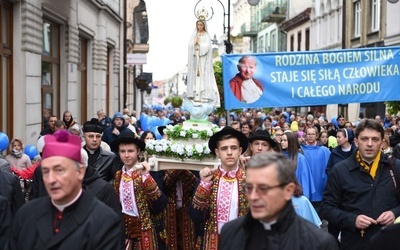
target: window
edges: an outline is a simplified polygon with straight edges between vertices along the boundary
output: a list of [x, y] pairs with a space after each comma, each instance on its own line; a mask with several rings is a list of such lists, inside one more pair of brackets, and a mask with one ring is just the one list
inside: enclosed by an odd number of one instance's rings
[[265, 52], [268, 52], [269, 50], [269, 34], [267, 34], [269, 33], [265, 34], [265, 42], [264, 46], [265, 48]]
[[290, 37], [290, 51], [294, 51], [294, 36], [293, 33]]
[[257, 50], [258, 53], [262, 53], [265, 52], [263, 45], [264, 45], [264, 36], [263, 36], [259, 38], [259, 43], [258, 41], [259, 46]]
[[0, 131], [7, 133], [10, 137], [13, 133], [13, 89], [12, 74], [13, 70], [12, 65], [12, 36], [13, 26], [12, 5], [6, 1], [0, 0]]
[[300, 30], [297, 35], [297, 51], [301, 51], [302, 36], [302, 34]]
[[274, 52], [276, 51], [276, 32], [275, 30], [271, 32], [271, 43], [270, 41], [271, 47], [271, 51]]
[[354, 3], [354, 36], [356, 37], [360, 37], [361, 21], [361, 1], [359, 1]]
[[60, 77], [60, 26], [47, 20], [43, 20], [43, 32], [42, 55], [41, 77], [42, 103], [42, 108], [43, 126], [47, 126], [47, 116], [50, 114], [58, 116], [59, 111], [58, 109], [60, 105], [57, 101], [59, 101], [59, 94], [58, 96]]
[[305, 31], [305, 50], [308, 51], [310, 50], [310, 30], [308, 27]]
[[371, 0], [371, 31], [377, 31], [379, 30], [380, 22], [380, 0]]

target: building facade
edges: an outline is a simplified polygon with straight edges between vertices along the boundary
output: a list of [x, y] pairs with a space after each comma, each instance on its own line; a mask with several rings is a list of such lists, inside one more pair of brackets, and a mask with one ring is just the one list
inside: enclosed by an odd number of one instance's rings
[[0, 118], [0, 130], [10, 137], [19, 137], [27, 144], [36, 145], [36, 141], [49, 115], [54, 115], [61, 119], [64, 111], [69, 110], [78, 123], [82, 123], [95, 116], [98, 109], [104, 109], [108, 115], [121, 109], [122, 58], [123, 30], [123, 7], [118, 0], [13, 0], [0, 0], [0, 6], [1, 14], [0, 23], [2, 38], [0, 46], [0, 101], [1, 105]]

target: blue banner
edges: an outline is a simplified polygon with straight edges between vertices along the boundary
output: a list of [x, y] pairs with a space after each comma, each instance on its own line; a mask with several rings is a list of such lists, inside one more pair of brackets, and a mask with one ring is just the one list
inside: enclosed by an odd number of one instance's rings
[[381, 47], [377, 48], [322, 51], [287, 52], [260, 54], [228, 54], [222, 56], [223, 78], [225, 105], [225, 109], [277, 107], [306, 106], [333, 104], [358, 103], [400, 100], [400, 72], [399, 68], [400, 62], [400, 47]]

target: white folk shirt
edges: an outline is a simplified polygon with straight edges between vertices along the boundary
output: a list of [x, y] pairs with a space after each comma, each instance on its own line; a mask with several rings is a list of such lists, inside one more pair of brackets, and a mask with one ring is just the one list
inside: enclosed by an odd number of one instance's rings
[[[227, 172], [222, 169], [220, 169], [223, 173], [219, 181], [218, 189], [217, 202], [217, 207], [218, 211], [217, 215], [218, 227], [218, 233], [220, 233], [223, 226], [226, 223], [237, 218], [239, 209], [239, 197], [238, 182], [237, 178], [231, 181], [226, 181], [223, 177]], [[236, 174], [237, 170], [228, 171]]]
[[[124, 199], [124, 195], [123, 184], [124, 180], [121, 179], [120, 183], [119, 188], [120, 197], [119, 197], [122, 209], [122, 213], [132, 216], [137, 217], [139, 216], [138, 206], [137, 205], [135, 197], [135, 191], [133, 187], [133, 180], [129, 181], [130, 183], [130, 185], [129, 186], [132, 197], [133, 207], [132, 205], [132, 210], [126, 210], [125, 207], [123, 199]], [[125, 166], [123, 166], [122, 171], [122, 175], [127, 172], [131, 177], [133, 170], [134, 172], [134, 168], [131, 169], [127, 171]], [[146, 182], [145, 181], [149, 176], [149, 174], [147, 174], [142, 176], [142, 182]]]
[[244, 80], [241, 88], [242, 100], [243, 102], [248, 103], [252, 103], [258, 100], [262, 94], [262, 91], [256, 84], [252, 79], [247, 79], [249, 80]]

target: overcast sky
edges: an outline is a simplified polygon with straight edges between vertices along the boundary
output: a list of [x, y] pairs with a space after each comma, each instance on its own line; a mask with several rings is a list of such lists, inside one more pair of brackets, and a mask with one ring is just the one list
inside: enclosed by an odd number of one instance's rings
[[[214, 15], [212, 19], [208, 21], [208, 27], [211, 38], [216, 34], [219, 38], [223, 33], [223, 10], [221, 5], [215, 0], [180, 0], [151, 0], [146, 2], [148, 15], [149, 29], [149, 52], [147, 55], [147, 63], [144, 67], [144, 72], [153, 72], [153, 81], [168, 79], [178, 72], [184, 69], [187, 62], [188, 46], [189, 40], [192, 33], [194, 31], [196, 19], [194, 13], [194, 7], [198, 1], [197, 9], [204, 7], [209, 10], [211, 5], [214, 11]], [[220, 0], [226, 4], [227, 0]]]

